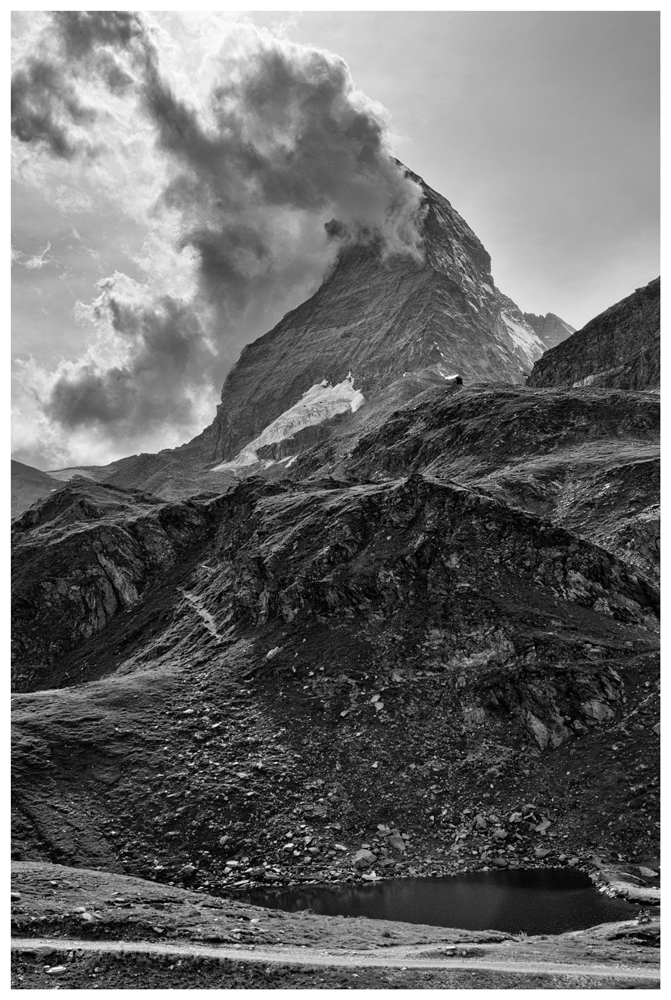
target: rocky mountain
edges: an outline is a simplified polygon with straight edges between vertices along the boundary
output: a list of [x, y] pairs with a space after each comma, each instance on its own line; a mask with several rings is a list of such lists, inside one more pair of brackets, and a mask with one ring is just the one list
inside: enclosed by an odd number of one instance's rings
[[404, 254], [385, 256], [378, 244], [343, 245], [334, 268], [314, 296], [286, 315], [272, 331], [246, 347], [226, 380], [215, 420], [203, 433], [175, 454], [213, 464], [231, 460], [308, 393], [323, 385], [339, 386], [351, 373], [354, 388], [369, 403], [405, 374], [430, 369], [446, 379], [459, 375], [469, 380], [484, 379], [519, 383], [545, 348], [516, 305], [496, 288], [492, 277], [490, 256], [463, 219], [443, 197], [414, 175], [424, 191], [423, 259]]
[[[244, 352], [226, 382], [215, 422], [187, 446], [155, 455], [131, 456], [102, 469], [60, 470], [57, 487], [13, 522], [14, 857], [101, 869], [218, 893], [269, 883], [351, 881], [369, 874], [440, 874], [473, 868], [571, 864], [596, 872], [603, 861], [650, 865], [658, 857], [658, 745], [659, 399], [641, 373], [659, 369], [652, 286], [619, 304], [543, 356], [542, 339], [492, 283], [488, 254], [447, 201], [425, 186], [424, 258], [383, 258], [375, 245], [343, 245], [335, 268], [315, 295]], [[585, 370], [624, 381], [638, 371], [635, 386], [589, 382]], [[623, 347], [639, 329], [638, 367]], [[539, 358], [528, 386], [520, 371]]]
[[530, 385], [538, 387], [583, 385], [596, 387], [646, 390], [660, 387], [660, 279], [657, 278], [600, 314], [579, 331], [545, 354], [535, 365], [529, 380]]
[[546, 349], [552, 348], [565, 340], [575, 332], [575, 328], [571, 326], [555, 314], [550, 312], [545, 315], [539, 315], [524, 312], [524, 319], [536, 333]]
[[59, 481], [49, 474], [17, 461], [11, 459], [11, 514], [12, 518], [19, 515], [38, 500], [59, 488]]

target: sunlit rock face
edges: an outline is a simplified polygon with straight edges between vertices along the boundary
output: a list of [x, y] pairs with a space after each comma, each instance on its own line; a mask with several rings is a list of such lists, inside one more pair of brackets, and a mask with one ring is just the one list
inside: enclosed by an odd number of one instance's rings
[[519, 384], [546, 347], [515, 304], [495, 287], [489, 255], [472, 230], [445, 198], [418, 179], [424, 191], [421, 257], [405, 253], [386, 256], [375, 242], [342, 245], [335, 266], [314, 296], [286, 315], [273, 330], [245, 348], [225, 383], [215, 421], [200, 435], [179, 452], [208, 463], [230, 462], [280, 417], [292, 409], [311, 388], [325, 383], [338, 387], [351, 372], [356, 388], [369, 401], [406, 374], [431, 371], [446, 380], [460, 374], [466, 381], [493, 380]]
[[660, 388], [660, 279], [657, 278], [597, 316], [584, 327], [545, 355], [535, 365], [528, 384], [538, 387], [561, 386], [585, 386], [642, 390]]

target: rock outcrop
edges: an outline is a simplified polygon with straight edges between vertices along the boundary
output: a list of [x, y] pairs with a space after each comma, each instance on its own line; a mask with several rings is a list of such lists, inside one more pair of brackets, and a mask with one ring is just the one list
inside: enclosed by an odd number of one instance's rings
[[564, 389], [538, 389], [484, 385], [458, 388], [439, 387], [427, 391], [389, 415], [385, 421], [353, 440], [345, 437], [336, 449], [333, 442], [311, 448], [289, 470], [296, 478], [325, 474], [371, 480], [422, 472], [467, 484], [516, 506], [546, 517], [597, 543], [629, 563], [634, 571], [655, 582], [659, 577], [660, 541], [659, 514], [659, 400], [656, 394], [620, 390]]
[[597, 316], [579, 331], [548, 352], [535, 364], [528, 384], [535, 387], [562, 386], [583, 386], [644, 390], [660, 388], [660, 279], [657, 278]]
[[175, 568], [178, 576], [195, 558], [208, 524], [207, 504], [188, 500], [181, 504], [161, 503], [156, 497], [95, 483], [80, 477], [69, 482], [47, 500], [23, 514], [13, 525], [13, 642], [16, 668], [15, 685], [52, 684], [51, 669], [70, 651], [105, 628], [115, 615], [136, 605], [149, 585], [162, 584]]

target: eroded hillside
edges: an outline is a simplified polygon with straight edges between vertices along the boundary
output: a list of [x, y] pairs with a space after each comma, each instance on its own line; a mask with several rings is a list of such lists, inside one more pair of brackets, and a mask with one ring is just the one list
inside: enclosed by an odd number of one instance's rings
[[[654, 751], [656, 592], [615, 557], [562, 528], [463, 486], [415, 474], [408, 478], [364, 485], [330, 480], [299, 484], [248, 480], [220, 498], [167, 505], [102, 485], [65, 487], [56, 504], [20, 528], [22, 547], [34, 544], [32, 578], [49, 590], [49, 601], [28, 580], [18, 605], [36, 636], [48, 636], [55, 620], [72, 633], [70, 648], [50, 667], [47, 647], [31, 642], [20, 647], [17, 676], [36, 691], [15, 696], [15, 848], [24, 857], [111, 868], [154, 878], [217, 886], [242, 881], [352, 877], [354, 852], [368, 841], [381, 871], [454, 870], [461, 866], [531, 864], [570, 858], [587, 861], [590, 843], [647, 859], [654, 853]], [[165, 562], [152, 564], [135, 596], [104, 621], [110, 579], [137, 567], [128, 534], [142, 530]], [[87, 638], [78, 633], [77, 573], [102, 555], [108, 566], [87, 579], [93, 631]], [[79, 555], [61, 589], [50, 588], [49, 566], [67, 566], [75, 545]], [[138, 507], [132, 531], [124, 503]], [[171, 531], [183, 550], [165, 546]]]

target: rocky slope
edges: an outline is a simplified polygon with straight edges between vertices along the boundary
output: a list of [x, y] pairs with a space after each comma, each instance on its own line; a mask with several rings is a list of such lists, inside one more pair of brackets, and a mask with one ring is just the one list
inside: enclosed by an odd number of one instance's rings
[[19, 516], [34, 503], [59, 488], [59, 482], [50, 475], [18, 461], [11, 460], [11, 514], [12, 518]]
[[657, 278], [602, 313], [565, 341], [545, 354], [535, 365], [528, 384], [537, 387], [586, 385], [596, 387], [644, 390], [660, 388], [660, 279]]
[[522, 383], [521, 369], [528, 370], [545, 348], [514, 303], [496, 289], [491, 273], [491, 258], [473, 232], [446, 199], [418, 179], [424, 189], [423, 260], [419, 260], [407, 254], [383, 257], [377, 244], [342, 246], [336, 265], [314, 296], [284, 317], [274, 329], [246, 348], [223, 386], [221, 403], [212, 426], [176, 453], [179, 458], [195, 457], [204, 464], [230, 460], [309, 390], [324, 380], [337, 386], [351, 371], [355, 388], [369, 401], [402, 375], [430, 367], [448, 377], [458, 373], [470, 380], [486, 378]]
[[482, 385], [469, 387], [438, 386], [415, 397], [371, 429], [314, 447], [297, 458], [290, 471], [296, 478], [325, 474], [362, 479], [392, 477], [421, 471], [474, 486], [517, 507], [545, 517], [595, 542], [627, 561], [635, 571], [655, 581], [659, 576], [659, 398], [655, 395], [624, 390], [564, 389], [535, 389]]
[[615, 557], [571, 533], [464, 486], [417, 475], [379, 483], [270, 483], [251, 478], [221, 497], [170, 504], [79, 481], [17, 523], [17, 546], [31, 567], [17, 582], [17, 686], [27, 693], [15, 696], [15, 849], [24, 857], [110, 868], [164, 880], [227, 886], [241, 881], [353, 877], [362, 870], [355, 853], [366, 842], [381, 872], [447, 871], [470, 864], [504, 866], [584, 858], [588, 840], [644, 862], [654, 856], [654, 751], [656, 592]]
[[554, 347], [568, 338], [571, 334], [575, 333], [575, 328], [568, 324], [555, 314], [550, 312], [545, 315], [539, 315], [524, 312], [524, 319], [536, 333], [546, 349]]

